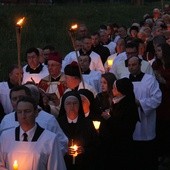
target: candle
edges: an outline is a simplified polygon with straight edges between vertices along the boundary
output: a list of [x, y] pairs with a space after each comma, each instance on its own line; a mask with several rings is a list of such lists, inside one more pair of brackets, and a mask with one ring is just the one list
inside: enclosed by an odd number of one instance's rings
[[93, 121], [93, 124], [96, 130], [98, 131], [100, 126], [100, 123], [102, 122], [98, 121]]
[[113, 60], [112, 59], [108, 59], [107, 62], [108, 62], [108, 66], [111, 67], [113, 63]]
[[17, 160], [15, 160], [13, 166], [13, 170], [18, 170], [18, 165]]
[[72, 148], [75, 153], [73, 155], [73, 164], [75, 164], [75, 159], [78, 154], [77, 150], [78, 148], [78, 146], [77, 145], [73, 145], [69, 147]]

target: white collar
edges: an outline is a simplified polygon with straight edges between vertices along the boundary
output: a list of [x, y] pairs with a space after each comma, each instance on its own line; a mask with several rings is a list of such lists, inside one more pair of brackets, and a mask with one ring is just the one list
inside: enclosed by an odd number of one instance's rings
[[35, 122], [35, 126], [26, 132], [24, 131], [23, 130], [20, 125], [20, 140], [24, 139], [23, 138], [23, 133], [27, 133], [28, 137], [28, 141], [31, 141], [33, 137], [37, 127], [37, 125]]
[[118, 96], [113, 98], [113, 100], [112, 100], [114, 104], [118, 103], [126, 96], [124, 95], [122, 96]]
[[77, 123], [78, 117], [78, 115], [75, 119], [71, 120], [71, 119], [67, 117], [68, 123]]

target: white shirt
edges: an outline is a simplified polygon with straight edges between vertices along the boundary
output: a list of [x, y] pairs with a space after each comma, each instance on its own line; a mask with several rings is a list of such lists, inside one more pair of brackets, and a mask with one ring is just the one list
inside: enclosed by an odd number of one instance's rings
[[[56, 134], [58, 139], [59, 139], [60, 145], [60, 147], [64, 155], [67, 151], [68, 143], [68, 139], [61, 128], [58, 122], [54, 116], [42, 110], [41, 110], [36, 118], [36, 122], [43, 128], [55, 133]], [[0, 134], [4, 131], [19, 126], [19, 122], [17, 121], [15, 121], [15, 112], [12, 112], [4, 117], [1, 122], [0, 130]]]
[[[90, 66], [89, 65], [91, 71], [92, 70], [96, 70], [102, 72], [100, 73], [104, 73], [105, 72], [103, 64], [101, 59], [99, 55], [93, 51], [92, 51], [90, 55], [91, 59]], [[74, 51], [71, 52], [65, 56], [65, 57], [62, 63], [62, 72], [64, 72], [64, 70], [65, 66], [69, 64], [73, 61], [76, 61], [77, 62], [76, 52]], [[80, 54], [78, 50], [77, 53], [79, 57], [80, 55]]]
[[40, 73], [37, 73], [31, 74], [28, 72], [26, 72], [26, 67], [29, 65], [25, 65], [23, 68], [23, 79], [22, 84], [24, 84], [29, 81], [31, 81], [32, 83], [33, 79], [35, 83], [38, 84], [42, 78], [47, 77], [45, 76], [49, 75], [48, 69], [46, 65], [44, 64], [43, 63], [43, 68]]
[[27, 135], [27, 139], [30, 143], [32, 139], [36, 130], [37, 126], [35, 123], [35, 126], [28, 131], [27, 132], [23, 131], [23, 130], [20, 126], [20, 141], [23, 141], [24, 139], [24, 133], [28, 134]]
[[15, 160], [17, 160], [19, 169], [17, 170], [66, 170], [66, 168], [62, 152], [61, 151], [59, 146], [59, 142], [57, 137], [54, 133], [47, 130], [44, 130], [40, 136], [37, 141], [31, 142], [16, 141], [15, 138], [15, 128], [13, 128], [3, 132], [0, 137], [0, 165], [1, 169], [9, 170], [13, 170], [13, 164]]
[[162, 93], [159, 87], [159, 85], [155, 77], [155, 76], [147, 74], [146, 73], [141, 81], [138, 81], [132, 82], [134, 86], [134, 91], [136, 99], [139, 100], [141, 107], [138, 107], [139, 116], [140, 118], [140, 122], [138, 121], [133, 135], [133, 139], [138, 141], [145, 140], [151, 140], [155, 138], [156, 134], [155, 130], [156, 126], [156, 108], [160, 105], [162, 98]]
[[[110, 71], [111, 72], [114, 74], [115, 74], [116, 78], [119, 79], [123, 78], [124, 77], [128, 77], [130, 73], [129, 72], [128, 67], [125, 66], [125, 61], [119, 61], [121, 62], [116, 62], [118, 63], [114, 64]], [[142, 60], [141, 65], [141, 71], [148, 74], [154, 75], [153, 69], [152, 68], [150, 64], [148, 64], [150, 63], [144, 60]]]
[[7, 82], [1, 82], [0, 85], [0, 100], [4, 109], [4, 112], [7, 114], [12, 112], [13, 110], [12, 104], [11, 103], [9, 94], [11, 89], [9, 87]]

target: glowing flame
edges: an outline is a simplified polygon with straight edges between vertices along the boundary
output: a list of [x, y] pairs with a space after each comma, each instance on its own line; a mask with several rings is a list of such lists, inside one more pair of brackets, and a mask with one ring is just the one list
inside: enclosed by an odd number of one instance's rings
[[13, 166], [13, 170], [18, 170], [18, 165], [17, 160], [15, 160]]
[[23, 23], [25, 19], [25, 17], [24, 17], [19, 20], [18, 21], [16, 25], [21, 26], [22, 26]]
[[78, 27], [78, 25], [76, 24], [71, 26], [71, 30], [76, 30]]
[[98, 130], [100, 126], [100, 124], [102, 122], [98, 121], [93, 121], [93, 124], [96, 130]]

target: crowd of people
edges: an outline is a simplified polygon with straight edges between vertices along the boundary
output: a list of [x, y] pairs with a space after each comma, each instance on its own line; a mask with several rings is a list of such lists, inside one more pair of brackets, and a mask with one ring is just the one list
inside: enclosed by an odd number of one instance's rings
[[[10, 170], [14, 169], [21, 170], [102, 170], [106, 169], [125, 170], [158, 170], [164, 160], [170, 156], [170, 112], [168, 108], [170, 101], [170, 5], [166, 4], [164, 11], [161, 11], [157, 8], [153, 9], [152, 14], [145, 14], [142, 21], [138, 23], [132, 23], [129, 28], [123, 25], [119, 25], [115, 23], [101, 24], [95, 32], [91, 33], [86, 24], [79, 23], [74, 42], [75, 49], [71, 51], [65, 56], [61, 56], [59, 51], [52, 45], [47, 45], [41, 49], [40, 48], [32, 47], [26, 50], [26, 58], [27, 64], [22, 67], [13, 64], [9, 69], [8, 80], [0, 83], [0, 169], [5, 170]], [[100, 125], [97, 129], [95, 125], [97, 121]]]

